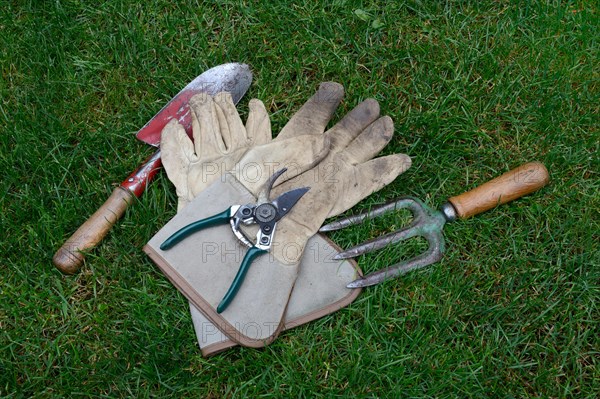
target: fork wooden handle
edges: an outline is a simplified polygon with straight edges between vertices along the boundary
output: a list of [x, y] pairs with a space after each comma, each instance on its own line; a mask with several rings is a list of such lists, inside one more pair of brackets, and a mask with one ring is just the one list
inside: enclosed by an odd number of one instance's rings
[[514, 169], [465, 193], [450, 198], [449, 201], [454, 207], [457, 213], [460, 218], [466, 218], [483, 212], [533, 192], [546, 185], [549, 181], [549, 175], [545, 166], [539, 162], [530, 162]]

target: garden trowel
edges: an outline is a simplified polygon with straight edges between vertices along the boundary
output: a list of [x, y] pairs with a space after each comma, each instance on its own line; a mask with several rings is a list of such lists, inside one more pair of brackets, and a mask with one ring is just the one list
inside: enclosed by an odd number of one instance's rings
[[[80, 268], [84, 260], [84, 252], [90, 250], [98, 244], [122, 215], [135, 197], [140, 197], [161, 166], [161, 153], [159, 149], [152, 156], [115, 189], [107, 201], [70, 237], [56, 253], [53, 258], [53, 262], [58, 269], [67, 274], [73, 274]], [[252, 74], [247, 64], [233, 63], [228, 63], [211, 68], [197, 77], [185, 87], [172, 99], [141, 129], [136, 134], [137, 138], [153, 146], [158, 147], [160, 143], [160, 136], [163, 128], [170, 120], [175, 118], [183, 125], [190, 137], [192, 136], [191, 128], [192, 120], [188, 102], [191, 97], [202, 92], [211, 96], [223, 91], [231, 93], [233, 101], [237, 103], [246, 92], [252, 82]]]

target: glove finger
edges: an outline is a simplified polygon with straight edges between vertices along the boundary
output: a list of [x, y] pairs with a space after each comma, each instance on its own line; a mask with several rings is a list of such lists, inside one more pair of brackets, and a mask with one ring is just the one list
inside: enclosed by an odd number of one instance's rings
[[325, 82], [320, 85], [318, 90], [292, 117], [278, 135], [277, 139], [285, 139], [302, 134], [319, 135], [323, 133], [344, 95], [344, 90], [342, 85], [334, 82]]
[[190, 99], [190, 107], [192, 114], [192, 127], [194, 142], [194, 147], [199, 158], [204, 159], [211, 159], [225, 153], [225, 146], [221, 134], [216, 108], [213, 99], [209, 94], [201, 93], [194, 96]]
[[330, 140], [325, 136], [304, 135], [285, 140], [273, 141], [271, 143], [255, 147], [243, 156], [233, 171], [236, 178], [251, 192], [255, 195], [259, 194], [264, 185], [275, 172], [283, 168], [287, 168], [287, 172], [275, 181], [274, 187], [312, 168], [324, 159], [329, 152]]
[[355, 166], [351, 172], [352, 174], [344, 194], [330, 211], [327, 217], [331, 217], [336, 216], [350, 209], [364, 198], [388, 185], [404, 172], [409, 169], [412, 163], [411, 158], [405, 154], [395, 154], [373, 159]]
[[249, 115], [246, 124], [245, 130], [247, 135], [247, 139], [250, 141], [249, 145], [255, 146], [269, 143], [272, 139], [271, 126], [268, 114], [263, 102], [257, 99], [251, 99], [249, 103]]
[[379, 117], [380, 110], [378, 102], [374, 99], [367, 99], [359, 104], [352, 110], [340, 121], [325, 133], [330, 136], [331, 142], [331, 152], [333, 153], [341, 151], [347, 146], [365, 129]]
[[189, 165], [193, 162], [197, 160], [193, 144], [182, 125], [177, 120], [173, 119], [163, 128], [161, 135], [161, 155], [162, 163], [169, 179], [173, 183], [177, 190], [178, 195], [187, 193], [187, 176]]
[[214, 98], [214, 102], [216, 106], [221, 135], [226, 151], [229, 152], [236, 149], [247, 146], [247, 139], [245, 127], [234, 104], [230, 93], [226, 92], [219, 92]]
[[393, 136], [394, 126], [392, 119], [388, 115], [378, 119], [371, 124], [350, 143], [341, 153], [351, 164], [357, 164], [365, 162], [370, 159], [374, 158], [389, 142]]

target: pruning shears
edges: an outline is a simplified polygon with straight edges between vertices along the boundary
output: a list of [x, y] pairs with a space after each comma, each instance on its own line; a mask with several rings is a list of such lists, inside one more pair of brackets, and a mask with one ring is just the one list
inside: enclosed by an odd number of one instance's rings
[[[168, 250], [194, 232], [217, 225], [229, 223], [234, 234], [241, 242], [249, 248], [244, 257], [233, 281], [217, 308], [217, 313], [223, 312], [231, 302], [237, 293], [254, 259], [258, 256], [268, 252], [272, 244], [277, 223], [281, 219], [293, 208], [298, 201], [310, 188], [306, 187], [293, 189], [282, 194], [273, 200], [269, 200], [271, 188], [274, 182], [288, 169], [284, 168], [274, 173], [267, 182], [265, 187], [259, 195], [257, 202], [244, 205], [233, 205], [222, 212], [201, 220], [193, 222], [174, 233], [161, 244], [160, 250]], [[254, 244], [240, 229], [241, 224], [247, 225], [256, 224], [260, 227]]]

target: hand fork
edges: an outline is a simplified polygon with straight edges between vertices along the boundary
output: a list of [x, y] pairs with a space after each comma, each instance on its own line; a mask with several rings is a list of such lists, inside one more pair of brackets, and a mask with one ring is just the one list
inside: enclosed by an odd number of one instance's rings
[[380, 206], [368, 212], [342, 219], [323, 226], [320, 230], [322, 232], [338, 230], [353, 225], [360, 224], [366, 219], [370, 219], [397, 209], [408, 209], [413, 215], [413, 221], [407, 227], [358, 245], [336, 255], [334, 259], [346, 259], [377, 250], [397, 242], [418, 236], [425, 238], [428, 243], [427, 251], [413, 258], [369, 274], [348, 284], [347, 288], [356, 288], [374, 285], [416, 269], [438, 262], [442, 257], [445, 247], [442, 231], [445, 223], [470, 217], [533, 192], [546, 185], [549, 180], [548, 172], [544, 165], [538, 162], [531, 162], [510, 171], [472, 190], [450, 198], [436, 211], [415, 197], [401, 197], [397, 201]]

